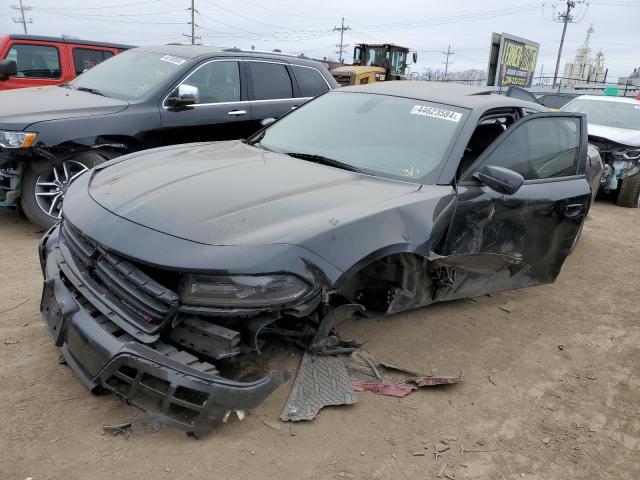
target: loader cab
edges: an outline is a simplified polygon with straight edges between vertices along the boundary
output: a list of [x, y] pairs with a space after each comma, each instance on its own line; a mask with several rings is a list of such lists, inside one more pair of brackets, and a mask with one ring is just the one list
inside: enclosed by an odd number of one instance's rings
[[400, 79], [405, 77], [405, 72], [407, 64], [407, 56], [409, 52], [407, 48], [391, 44], [358, 44], [354, 49], [353, 65], [384, 68], [389, 79]]

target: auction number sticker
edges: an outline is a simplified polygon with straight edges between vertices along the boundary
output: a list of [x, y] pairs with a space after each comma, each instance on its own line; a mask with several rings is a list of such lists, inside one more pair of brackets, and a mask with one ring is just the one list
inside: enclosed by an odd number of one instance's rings
[[410, 113], [416, 115], [420, 115], [429, 117], [442, 119], [454, 122], [459, 122], [462, 117], [462, 113], [454, 112], [449, 110], [438, 108], [422, 105], [416, 105], [411, 109]]
[[178, 57], [169, 55], [162, 56], [159, 60], [174, 64], [179, 66], [186, 62], [187, 61], [183, 58]]

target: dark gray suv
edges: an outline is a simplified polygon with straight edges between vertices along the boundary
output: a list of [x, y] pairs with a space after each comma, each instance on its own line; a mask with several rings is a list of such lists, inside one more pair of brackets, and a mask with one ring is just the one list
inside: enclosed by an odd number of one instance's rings
[[260, 128], [263, 119], [280, 117], [310, 99], [339, 86], [322, 63], [306, 58], [274, 53], [196, 46], [169, 45], [135, 48], [110, 59], [63, 85], [0, 92], [0, 206], [20, 206], [31, 222], [45, 228], [56, 222], [60, 216], [62, 202], [68, 186], [79, 174], [104, 161], [130, 152], [172, 144], [245, 138]]

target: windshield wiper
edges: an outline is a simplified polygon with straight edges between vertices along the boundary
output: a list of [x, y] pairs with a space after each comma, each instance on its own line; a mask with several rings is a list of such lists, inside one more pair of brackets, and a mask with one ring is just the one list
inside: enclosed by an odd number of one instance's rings
[[285, 154], [295, 158], [311, 161], [317, 163], [335, 167], [354, 172], [363, 173], [363, 170], [349, 164], [320, 155], [298, 152], [286, 152]]
[[76, 89], [79, 91], [83, 91], [88, 92], [93, 94], [102, 96], [106, 97], [108, 96], [98, 90], [92, 88], [86, 87], [77, 87]]

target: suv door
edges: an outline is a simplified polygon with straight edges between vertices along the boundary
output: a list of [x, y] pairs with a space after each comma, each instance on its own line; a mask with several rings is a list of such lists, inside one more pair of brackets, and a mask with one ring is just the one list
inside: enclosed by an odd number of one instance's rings
[[[457, 204], [445, 243], [445, 255], [460, 255], [461, 268], [465, 270], [464, 257], [475, 263], [464, 273], [469, 281], [462, 281], [453, 298], [457, 298], [554, 281], [578, 236], [591, 200], [590, 188], [585, 175], [585, 164], [587, 156], [587, 137], [585, 116], [565, 113], [538, 113], [526, 116], [517, 122], [494, 142], [470, 167], [457, 185]], [[478, 173], [488, 165], [504, 167], [524, 176], [524, 184], [512, 195], [499, 193], [477, 180]], [[478, 268], [478, 253], [486, 257], [509, 259], [506, 266], [496, 267], [501, 262], [493, 262], [494, 267]]]
[[18, 75], [10, 77], [2, 82], [1, 89], [10, 89], [41, 86], [57, 85], [72, 78], [68, 66], [64, 45], [44, 42], [24, 41], [14, 41], [10, 45], [6, 55], [6, 59], [15, 60], [18, 68]]
[[[251, 120], [251, 108], [246, 96], [246, 83], [244, 79], [244, 69], [242, 61], [235, 59], [216, 59], [207, 61], [197, 66], [164, 97], [160, 110], [162, 134], [162, 142], [166, 145], [202, 141], [212, 141], [244, 138], [252, 133]], [[193, 105], [178, 107], [171, 107], [167, 101], [182, 84], [198, 87], [199, 101]]]
[[294, 88], [290, 67], [287, 63], [275, 60], [253, 60], [245, 60], [249, 82], [252, 111], [252, 118], [255, 124], [256, 130], [260, 128], [260, 121], [266, 118], [278, 118], [305, 102], [302, 98], [294, 98]]

